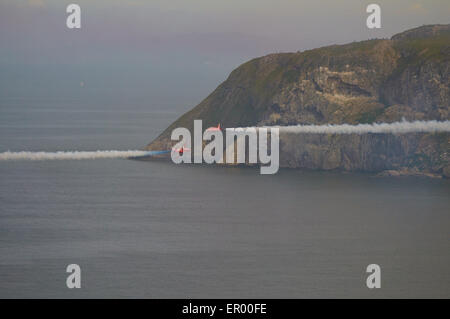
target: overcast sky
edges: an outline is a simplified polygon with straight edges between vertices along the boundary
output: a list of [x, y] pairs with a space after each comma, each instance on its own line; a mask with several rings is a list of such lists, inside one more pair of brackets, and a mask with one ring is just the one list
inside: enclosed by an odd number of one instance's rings
[[[198, 94], [203, 94], [225, 79], [230, 71], [250, 58], [270, 53], [303, 50], [326, 45], [343, 43], [371, 38], [389, 37], [406, 29], [426, 24], [449, 23], [450, 11], [450, 0], [390, 0], [386, 1], [336, 0], [104, 0], [0, 0], [0, 67], [7, 71], [0, 73], [0, 84], [9, 85], [8, 93], [18, 94], [14, 88], [20, 84], [20, 72], [26, 72], [27, 68], [49, 68], [49, 72], [42, 74], [42, 79], [59, 78], [58, 72], [64, 72], [78, 83], [78, 77], [84, 78], [87, 88], [91, 79], [110, 78], [111, 74], [100, 70], [127, 70], [128, 76], [144, 86], [157, 86], [157, 91], [169, 85], [177, 86], [186, 84], [185, 91], [199, 89]], [[366, 16], [365, 7], [371, 3], [378, 3], [382, 10], [382, 29], [370, 31], [365, 25]], [[80, 4], [82, 11], [82, 30], [69, 30], [66, 26], [66, 6], [70, 3]], [[84, 70], [84, 75], [76, 73], [73, 69]]]

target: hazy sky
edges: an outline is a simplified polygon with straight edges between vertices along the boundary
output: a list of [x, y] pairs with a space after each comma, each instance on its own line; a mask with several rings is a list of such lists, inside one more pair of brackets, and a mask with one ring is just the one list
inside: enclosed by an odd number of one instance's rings
[[[49, 85], [69, 86], [84, 80], [86, 91], [93, 85], [99, 88], [103, 85], [134, 86], [134, 93], [144, 96], [155, 93], [162, 99], [172, 90], [176, 90], [194, 100], [205, 94], [226, 78], [231, 70], [250, 58], [274, 52], [296, 51], [327, 45], [371, 38], [388, 37], [403, 30], [425, 24], [449, 23], [450, 11], [450, 0], [391, 0], [387, 1], [335, 0], [89, 0], [0, 0], [0, 69], [0, 85], [4, 94], [13, 96], [32, 89], [43, 89], [42, 94], [50, 94]], [[368, 30], [365, 25], [366, 16], [365, 7], [371, 3], [378, 3], [382, 10], [382, 28], [378, 30]], [[65, 7], [71, 3], [80, 4], [82, 11], [82, 30], [67, 30]]]

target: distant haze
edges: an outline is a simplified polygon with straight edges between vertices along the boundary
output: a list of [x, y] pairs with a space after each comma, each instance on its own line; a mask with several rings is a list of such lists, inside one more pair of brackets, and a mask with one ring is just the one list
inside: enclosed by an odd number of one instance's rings
[[365, 27], [366, 6], [374, 1], [349, 0], [335, 1], [248, 0], [244, 1], [184, 0], [121, 0], [73, 1], [82, 7], [82, 30], [68, 30], [65, 25], [67, 1], [53, 0], [1, 0], [0, 5], [0, 96], [4, 98], [84, 98], [91, 101], [99, 99], [147, 104], [152, 101], [179, 107], [184, 111], [197, 103], [226, 78], [230, 71], [248, 59], [274, 52], [297, 51], [326, 45], [373, 38], [387, 37], [407, 29], [425, 24], [447, 23], [450, 15], [450, 1], [442, 0], [406, 1], [375, 1], [382, 7], [382, 29], [370, 30]]

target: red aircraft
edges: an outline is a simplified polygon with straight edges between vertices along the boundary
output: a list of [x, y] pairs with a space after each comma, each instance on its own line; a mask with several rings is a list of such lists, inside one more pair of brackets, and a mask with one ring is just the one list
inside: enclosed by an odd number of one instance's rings
[[217, 127], [211, 127], [206, 130], [207, 131], [221, 131], [220, 122]]
[[178, 152], [181, 157], [186, 150], [186, 152], [190, 151], [190, 149], [183, 146], [182, 147], [177, 149], [173, 148], [172, 151], [174, 152]]

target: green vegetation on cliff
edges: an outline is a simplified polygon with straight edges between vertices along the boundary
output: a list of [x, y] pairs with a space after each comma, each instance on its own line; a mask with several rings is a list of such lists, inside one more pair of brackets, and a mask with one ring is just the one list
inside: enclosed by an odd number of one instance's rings
[[[177, 120], [149, 145], [147, 149], [163, 149], [171, 147], [170, 134], [175, 127], [192, 128], [194, 119], [202, 119], [205, 126], [217, 125], [220, 121], [223, 127], [232, 127], [262, 125], [324, 124], [388, 122], [398, 121], [404, 118], [410, 120], [449, 120], [450, 88], [450, 25], [431, 25], [412, 29], [396, 35], [389, 39], [378, 39], [331, 46], [295, 53], [272, 54], [250, 60], [234, 70], [224, 82], [198, 105]], [[432, 137], [440, 140], [445, 139], [444, 143], [432, 143], [435, 147], [433, 153], [428, 149], [426, 154], [420, 150], [425, 146], [419, 140], [430, 137], [423, 136], [413, 143], [418, 150], [407, 149], [407, 154], [395, 154], [404, 160], [398, 165], [406, 165], [406, 160], [412, 166], [441, 172], [448, 164], [449, 143], [448, 134], [443, 137]], [[304, 162], [292, 158], [286, 166], [301, 167]], [[342, 157], [329, 167], [346, 169]], [[370, 164], [360, 163], [359, 169], [370, 170]], [[391, 168], [387, 159], [388, 166], [377, 166], [374, 170]], [[438, 167], [434, 157], [439, 157], [442, 164]], [[324, 168], [319, 162], [311, 167]], [[285, 156], [290, 159], [292, 153]], [[402, 145], [409, 144], [404, 140]], [[290, 143], [296, 143], [294, 138]]]

